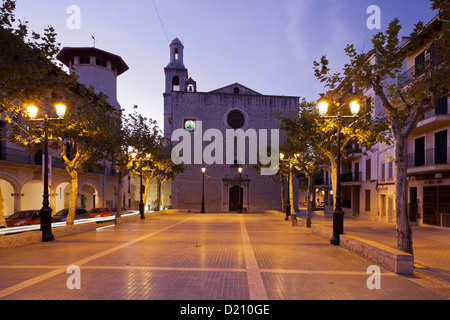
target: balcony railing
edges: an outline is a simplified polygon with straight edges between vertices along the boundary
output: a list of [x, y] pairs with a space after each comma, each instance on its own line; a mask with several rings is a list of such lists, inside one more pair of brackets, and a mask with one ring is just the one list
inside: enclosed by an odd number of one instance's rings
[[351, 172], [347, 173], [341, 174], [341, 182], [358, 182], [362, 181], [362, 172]]
[[[34, 155], [22, 150], [15, 149], [3, 147], [0, 150], [0, 161], [4, 161], [21, 164], [40, 166], [42, 166], [42, 154], [39, 153]], [[104, 175], [105, 171], [108, 176], [116, 176], [116, 171], [112, 168], [107, 170], [102, 166], [93, 166], [83, 172], [86, 172]], [[59, 169], [66, 169], [63, 159], [56, 157], [51, 157], [51, 164], [52, 168]]]
[[0, 153], [0, 160], [5, 161], [23, 164], [34, 165], [39, 161], [35, 160], [36, 156], [28, 153], [26, 151], [2, 147]]
[[407, 155], [407, 165], [408, 169], [425, 166], [429, 166], [441, 164], [450, 164], [450, 148], [444, 149], [439, 149], [435, 148], [433, 149], [429, 149], [422, 152], [418, 152], [411, 154]]

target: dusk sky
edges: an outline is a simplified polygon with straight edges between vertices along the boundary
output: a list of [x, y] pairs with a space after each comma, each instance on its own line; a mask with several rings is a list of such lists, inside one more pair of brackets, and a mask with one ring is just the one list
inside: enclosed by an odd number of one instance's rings
[[[62, 47], [93, 46], [92, 34], [97, 38], [96, 47], [121, 56], [130, 68], [118, 81], [118, 101], [128, 111], [137, 104], [141, 113], [156, 120], [162, 129], [163, 117], [164, 67], [169, 63], [169, 42], [178, 37], [184, 44], [184, 62], [189, 71], [189, 76], [196, 80], [198, 91], [210, 91], [237, 82], [263, 94], [305, 97], [309, 100], [316, 100], [323, 88], [316, 80], [312, 69], [314, 61], [326, 54], [334, 71], [339, 71], [347, 60], [343, 48], [352, 42], [359, 51], [367, 52], [371, 47], [370, 39], [375, 33], [385, 30], [392, 19], [398, 17], [403, 27], [401, 35], [408, 36], [417, 21], [429, 22], [435, 15], [428, 0], [223, 0], [154, 0], [136, 1], [114, 0], [17, 0], [16, 18], [26, 19], [33, 30], [40, 33], [49, 24], [55, 28]], [[381, 30], [370, 30], [366, 24], [371, 14], [365, 13], [370, 5], [378, 5], [381, 10]], [[80, 7], [80, 29], [69, 29], [66, 23], [70, 15], [66, 11], [71, 4]]]

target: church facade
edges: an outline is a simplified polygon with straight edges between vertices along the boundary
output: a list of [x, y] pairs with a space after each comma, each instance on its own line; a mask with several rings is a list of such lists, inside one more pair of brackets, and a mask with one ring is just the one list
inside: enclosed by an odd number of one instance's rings
[[[276, 141], [277, 149], [283, 142], [283, 132], [278, 132], [277, 121], [277, 114], [285, 114], [298, 107], [299, 97], [263, 95], [237, 82], [209, 92], [201, 92], [197, 90], [197, 82], [188, 76], [188, 70], [184, 64], [184, 45], [176, 38], [170, 45], [170, 61], [165, 70], [164, 115], [164, 135], [167, 140], [171, 140], [174, 146], [188, 139], [191, 146], [190, 150], [182, 149], [183, 157], [187, 153], [191, 155], [192, 161], [184, 161], [184, 171], [172, 183], [172, 207], [176, 209], [187, 209], [200, 212], [203, 193], [206, 212], [238, 212], [240, 208], [247, 212], [257, 212], [265, 210], [281, 210], [281, 185], [272, 181], [255, 166], [255, 156], [271, 156], [271, 142]], [[231, 145], [226, 137], [231, 133], [244, 133], [245, 141], [233, 137]], [[298, 181], [293, 181], [295, 199], [297, 199]], [[242, 146], [241, 142], [245, 142], [244, 152], [238, 151], [238, 145]], [[178, 139], [180, 134], [180, 130], [184, 130], [183, 139]], [[297, 208], [297, 201], [294, 199], [293, 209]], [[262, 148], [264, 140], [269, 148]], [[205, 159], [206, 154], [215, 161]], [[275, 156], [278, 162], [278, 150]], [[202, 168], [206, 169], [203, 177]], [[237, 169], [242, 167], [242, 173]]]

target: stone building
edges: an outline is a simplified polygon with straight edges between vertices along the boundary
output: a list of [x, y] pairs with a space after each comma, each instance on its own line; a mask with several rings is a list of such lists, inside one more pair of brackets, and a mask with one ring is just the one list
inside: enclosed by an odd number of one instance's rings
[[[276, 113], [285, 114], [290, 110], [298, 107], [299, 97], [263, 95], [237, 82], [209, 92], [202, 92], [198, 90], [196, 81], [189, 77], [188, 70], [184, 64], [184, 45], [176, 38], [170, 45], [170, 61], [165, 70], [164, 115], [164, 136], [175, 145], [174, 134], [182, 129], [191, 143], [191, 149], [182, 151], [192, 154], [192, 160], [184, 163], [185, 171], [172, 182], [172, 207], [178, 209], [189, 209], [197, 212], [201, 210], [203, 178], [201, 168], [205, 165], [205, 202], [206, 212], [238, 212], [241, 205], [245, 211], [250, 212], [265, 210], [281, 210], [281, 185], [275, 183], [254, 168], [254, 155], [271, 154], [257, 146], [263, 137], [267, 138], [268, 143], [277, 138], [271, 130], [278, 130]], [[226, 140], [226, 134], [240, 129], [247, 135], [244, 155], [238, 152], [239, 139], [233, 138], [231, 146]], [[208, 153], [212, 144], [218, 147], [211, 154], [215, 161], [206, 161], [203, 153]], [[296, 199], [298, 182], [294, 181], [294, 199]], [[242, 175], [237, 172], [240, 165], [243, 169]], [[283, 141], [283, 134], [279, 133], [279, 141]], [[296, 200], [293, 209], [297, 208]]]
[[[31, 154], [3, 138], [7, 128], [7, 123], [1, 120], [0, 135], [0, 215], [7, 217], [16, 212], [24, 210], [37, 210], [42, 208], [43, 193], [42, 152]], [[120, 105], [117, 99], [117, 77], [128, 70], [127, 64], [117, 55], [95, 48], [66, 48], [62, 49], [57, 58], [68, 67], [74, 70], [79, 77], [79, 82], [87, 86], [93, 86], [96, 92], [103, 92], [108, 96], [109, 104], [120, 110]], [[116, 207], [116, 196], [118, 184], [116, 174], [111, 165], [104, 163], [107, 167], [103, 170], [93, 168], [79, 174], [79, 190], [77, 202], [77, 207], [83, 207], [89, 209], [96, 207]], [[60, 210], [68, 207], [71, 193], [70, 177], [57, 150], [50, 150], [51, 170], [51, 175], [49, 180], [50, 204], [54, 214]], [[139, 180], [131, 175], [129, 182], [124, 180], [124, 205], [130, 209], [137, 209], [139, 200]], [[153, 183], [150, 188], [149, 204], [154, 203], [156, 195], [156, 183]]]

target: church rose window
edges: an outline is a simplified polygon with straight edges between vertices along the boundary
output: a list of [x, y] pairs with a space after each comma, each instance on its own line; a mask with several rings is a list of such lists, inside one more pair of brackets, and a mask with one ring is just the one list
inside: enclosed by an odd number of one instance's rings
[[238, 129], [243, 127], [245, 123], [245, 119], [243, 114], [239, 111], [235, 110], [236, 111], [232, 111], [229, 113], [227, 121], [229, 126], [234, 129]]

